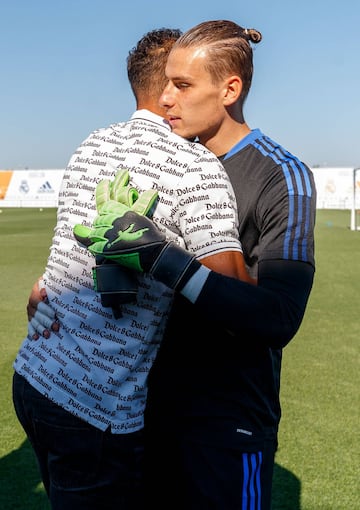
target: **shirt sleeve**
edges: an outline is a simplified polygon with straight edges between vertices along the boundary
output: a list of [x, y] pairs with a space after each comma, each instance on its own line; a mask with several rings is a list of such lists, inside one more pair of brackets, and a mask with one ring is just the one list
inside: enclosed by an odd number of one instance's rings
[[238, 234], [238, 220], [236, 199], [229, 179], [220, 162], [215, 158], [203, 158], [198, 159], [188, 168], [175, 191], [178, 205], [177, 216], [187, 249], [193, 253], [199, 258], [230, 250], [237, 251], [242, 251], [241, 245]]
[[189, 285], [183, 289], [182, 294], [194, 303], [196, 307], [212, 321], [222, 326], [229, 332], [241, 338], [250, 338], [253, 345], [257, 344], [275, 349], [284, 347], [295, 335], [301, 323], [313, 283], [314, 268], [311, 264], [295, 261], [273, 260], [259, 263], [259, 277], [257, 286], [210, 271], [203, 279], [198, 279], [199, 284], [197, 290], [191, 289], [193, 299], [185, 293], [189, 291]]

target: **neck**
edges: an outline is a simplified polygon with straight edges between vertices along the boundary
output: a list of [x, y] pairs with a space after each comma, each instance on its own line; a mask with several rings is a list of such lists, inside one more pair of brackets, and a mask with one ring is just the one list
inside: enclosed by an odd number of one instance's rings
[[199, 139], [200, 143], [201, 143], [217, 156], [221, 156], [225, 154], [235, 145], [252, 131], [246, 123], [239, 124], [239, 123], [234, 122], [229, 125], [222, 125], [215, 135], [206, 139]]
[[137, 102], [136, 106], [137, 110], [145, 109], [149, 111], [162, 117], [165, 117], [165, 112], [164, 108], [159, 105], [158, 101], [154, 101], [150, 99], [146, 100], [142, 100]]

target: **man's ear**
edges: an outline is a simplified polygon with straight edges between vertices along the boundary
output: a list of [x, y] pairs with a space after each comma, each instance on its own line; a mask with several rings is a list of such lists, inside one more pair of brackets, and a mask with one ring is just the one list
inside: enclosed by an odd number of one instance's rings
[[236, 102], [239, 98], [241, 94], [242, 90], [242, 81], [240, 77], [236, 75], [233, 75], [226, 80], [225, 87], [224, 97], [223, 102], [224, 100], [224, 106], [230, 106]]

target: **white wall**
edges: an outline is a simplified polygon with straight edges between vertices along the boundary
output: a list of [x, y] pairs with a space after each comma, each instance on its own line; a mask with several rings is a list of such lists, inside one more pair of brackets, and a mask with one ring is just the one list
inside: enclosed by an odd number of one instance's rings
[[30, 170], [14, 170], [9, 175], [9, 171], [2, 173], [0, 170], [0, 197], [4, 197], [0, 202], [0, 207], [57, 207], [58, 201], [58, 196], [63, 175], [65, 169], [46, 169]]
[[[57, 207], [57, 200], [64, 169], [56, 169], [30, 170], [0, 171], [0, 207]], [[351, 209], [353, 202], [353, 168], [313, 168], [314, 177], [317, 190], [317, 208], [340, 209]], [[357, 191], [357, 208], [360, 208], [360, 171], [357, 175], [356, 187]]]
[[[338, 209], [351, 209], [353, 204], [354, 196], [354, 172], [353, 168], [312, 168], [313, 172], [317, 191], [317, 208]], [[356, 190], [356, 196], [357, 202], [356, 207], [360, 209], [360, 172], [357, 172], [355, 184]]]

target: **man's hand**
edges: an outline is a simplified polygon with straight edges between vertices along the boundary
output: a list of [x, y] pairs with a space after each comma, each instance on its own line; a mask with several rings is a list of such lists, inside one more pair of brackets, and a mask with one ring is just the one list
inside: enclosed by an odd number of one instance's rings
[[[148, 190], [140, 194], [137, 190], [129, 185], [129, 174], [127, 170], [119, 170], [113, 181], [103, 180], [96, 187], [96, 205], [99, 215], [94, 219], [93, 229], [77, 223], [73, 230], [76, 239], [90, 251], [99, 260], [103, 257], [108, 261], [112, 260], [118, 263], [117, 256], [117, 241], [126, 241], [130, 242], [135, 239], [144, 238], [146, 245], [146, 232], [153, 229], [152, 236], [153, 241], [162, 244], [166, 239], [150, 220], [146, 220], [144, 228], [138, 228], [130, 222], [133, 216], [136, 221], [142, 217], [151, 215], [158, 196], [156, 190]], [[131, 249], [120, 265], [137, 271], [146, 272], [151, 266], [147, 268], [142, 267], [137, 253]], [[120, 252], [125, 251], [122, 245]]]
[[199, 267], [200, 263], [194, 260], [194, 256], [182, 249], [173, 242], [168, 242], [165, 236], [148, 217], [139, 215], [129, 207], [110, 199], [101, 206], [100, 214], [95, 218], [92, 229], [81, 225], [75, 225], [74, 230], [75, 238], [95, 256], [100, 256], [134, 270], [151, 274], [157, 279], [173, 289], [183, 286], [189, 277], [188, 270], [192, 265], [191, 274]]
[[73, 230], [76, 239], [83, 245], [95, 256], [102, 256], [123, 266], [141, 272], [149, 272], [158, 254], [167, 243], [165, 236], [160, 231], [151, 220], [134, 212], [131, 208], [121, 203], [110, 200], [103, 204], [99, 215], [95, 218], [92, 229], [81, 225], [75, 225]]
[[153, 189], [147, 190], [139, 194], [138, 190], [129, 184], [129, 179], [130, 179], [128, 170], [124, 169], [118, 171], [113, 181], [103, 180], [96, 186], [96, 208], [99, 213], [103, 205], [110, 200], [126, 205], [134, 211], [141, 215], [151, 217], [158, 198], [158, 194], [156, 190]]
[[[121, 305], [125, 303], [135, 302], [138, 288], [137, 278], [135, 272], [114, 263], [109, 259], [104, 258], [101, 253], [94, 253], [96, 256], [96, 265], [93, 269], [94, 287], [96, 292], [100, 292], [101, 302], [104, 307], [111, 307], [115, 318], [121, 318]], [[112, 181], [108, 180], [103, 180], [97, 185], [95, 193], [96, 207], [100, 216], [104, 205], [109, 203], [118, 204], [123, 204], [128, 208], [142, 215], [151, 215], [157, 201], [158, 194], [156, 190], [152, 189], [139, 193], [137, 189], [133, 187], [129, 184], [129, 173], [125, 168], [118, 171], [115, 177]], [[86, 237], [89, 230], [85, 227], [78, 225], [74, 228], [82, 238]]]
[[51, 331], [59, 331], [59, 324], [54, 311], [47, 303], [47, 297], [46, 290], [44, 286], [42, 278], [39, 278], [37, 282], [33, 286], [29, 298], [27, 307], [28, 325], [28, 336], [30, 339], [37, 340], [42, 336], [47, 339], [51, 336]]

